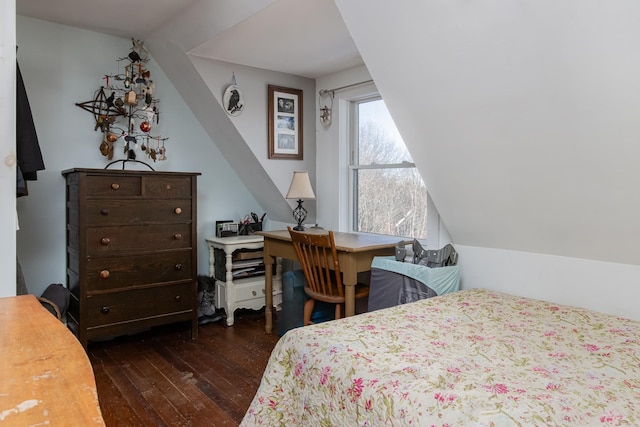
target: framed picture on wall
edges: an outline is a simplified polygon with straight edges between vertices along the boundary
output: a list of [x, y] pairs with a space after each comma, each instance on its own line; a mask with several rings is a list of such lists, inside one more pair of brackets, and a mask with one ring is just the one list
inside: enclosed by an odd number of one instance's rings
[[303, 104], [303, 91], [298, 89], [292, 89], [272, 85], [268, 85], [268, 159], [286, 159], [303, 160]]

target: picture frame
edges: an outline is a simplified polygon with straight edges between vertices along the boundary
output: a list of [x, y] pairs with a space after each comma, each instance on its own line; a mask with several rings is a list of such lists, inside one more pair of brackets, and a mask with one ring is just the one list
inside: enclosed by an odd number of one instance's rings
[[272, 85], [268, 85], [268, 159], [284, 159], [303, 160], [303, 91], [299, 89], [293, 89]]

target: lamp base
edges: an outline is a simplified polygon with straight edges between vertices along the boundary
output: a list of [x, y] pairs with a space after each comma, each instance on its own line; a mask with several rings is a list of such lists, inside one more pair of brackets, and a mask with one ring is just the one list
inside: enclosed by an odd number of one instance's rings
[[293, 211], [293, 216], [294, 218], [297, 222], [297, 226], [293, 228], [294, 230], [299, 231], [303, 231], [306, 229], [302, 224], [306, 218], [307, 214], [306, 210], [303, 206], [303, 200], [299, 199], [297, 200], [298, 204], [297, 206]]

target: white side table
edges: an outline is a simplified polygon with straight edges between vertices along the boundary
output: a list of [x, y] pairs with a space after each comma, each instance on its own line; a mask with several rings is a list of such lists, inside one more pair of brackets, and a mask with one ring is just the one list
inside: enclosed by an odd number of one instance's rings
[[[215, 280], [216, 298], [216, 308], [225, 308], [227, 325], [231, 326], [234, 322], [234, 310], [241, 308], [258, 310], [265, 306], [265, 288], [264, 267], [262, 254], [263, 244], [263, 236], [255, 235], [247, 236], [219, 237], [207, 238], [209, 253], [209, 275]], [[277, 308], [282, 302], [282, 285], [280, 272], [282, 268], [276, 268], [276, 275], [273, 279], [273, 303]], [[255, 254], [259, 258], [251, 258], [251, 253]], [[224, 268], [220, 265], [223, 261], [224, 255]]]

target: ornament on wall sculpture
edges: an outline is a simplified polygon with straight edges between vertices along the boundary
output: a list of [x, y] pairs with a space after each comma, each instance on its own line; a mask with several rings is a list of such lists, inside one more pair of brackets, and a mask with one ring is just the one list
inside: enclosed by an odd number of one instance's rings
[[[81, 108], [93, 114], [94, 130], [102, 133], [102, 140], [99, 146], [99, 152], [110, 160], [114, 157], [114, 145], [122, 138], [125, 158], [117, 161], [123, 161], [123, 169], [125, 161], [138, 161], [136, 151], [140, 151], [154, 161], [162, 161], [167, 159], [166, 154], [165, 142], [169, 138], [150, 134], [159, 123], [160, 112], [158, 108], [159, 100], [154, 97], [155, 85], [150, 78], [152, 73], [144, 67], [149, 58], [142, 41], [132, 39], [133, 46], [127, 56], [118, 59], [118, 73], [104, 76], [105, 84], [98, 89], [91, 100], [75, 104]], [[120, 61], [127, 61], [122, 73], [120, 69]]]
[[244, 106], [244, 100], [243, 95], [241, 90], [238, 86], [236, 82], [235, 74], [233, 74], [231, 83], [225, 90], [223, 97], [223, 105], [227, 113], [231, 116], [237, 116], [241, 114], [243, 110]]

